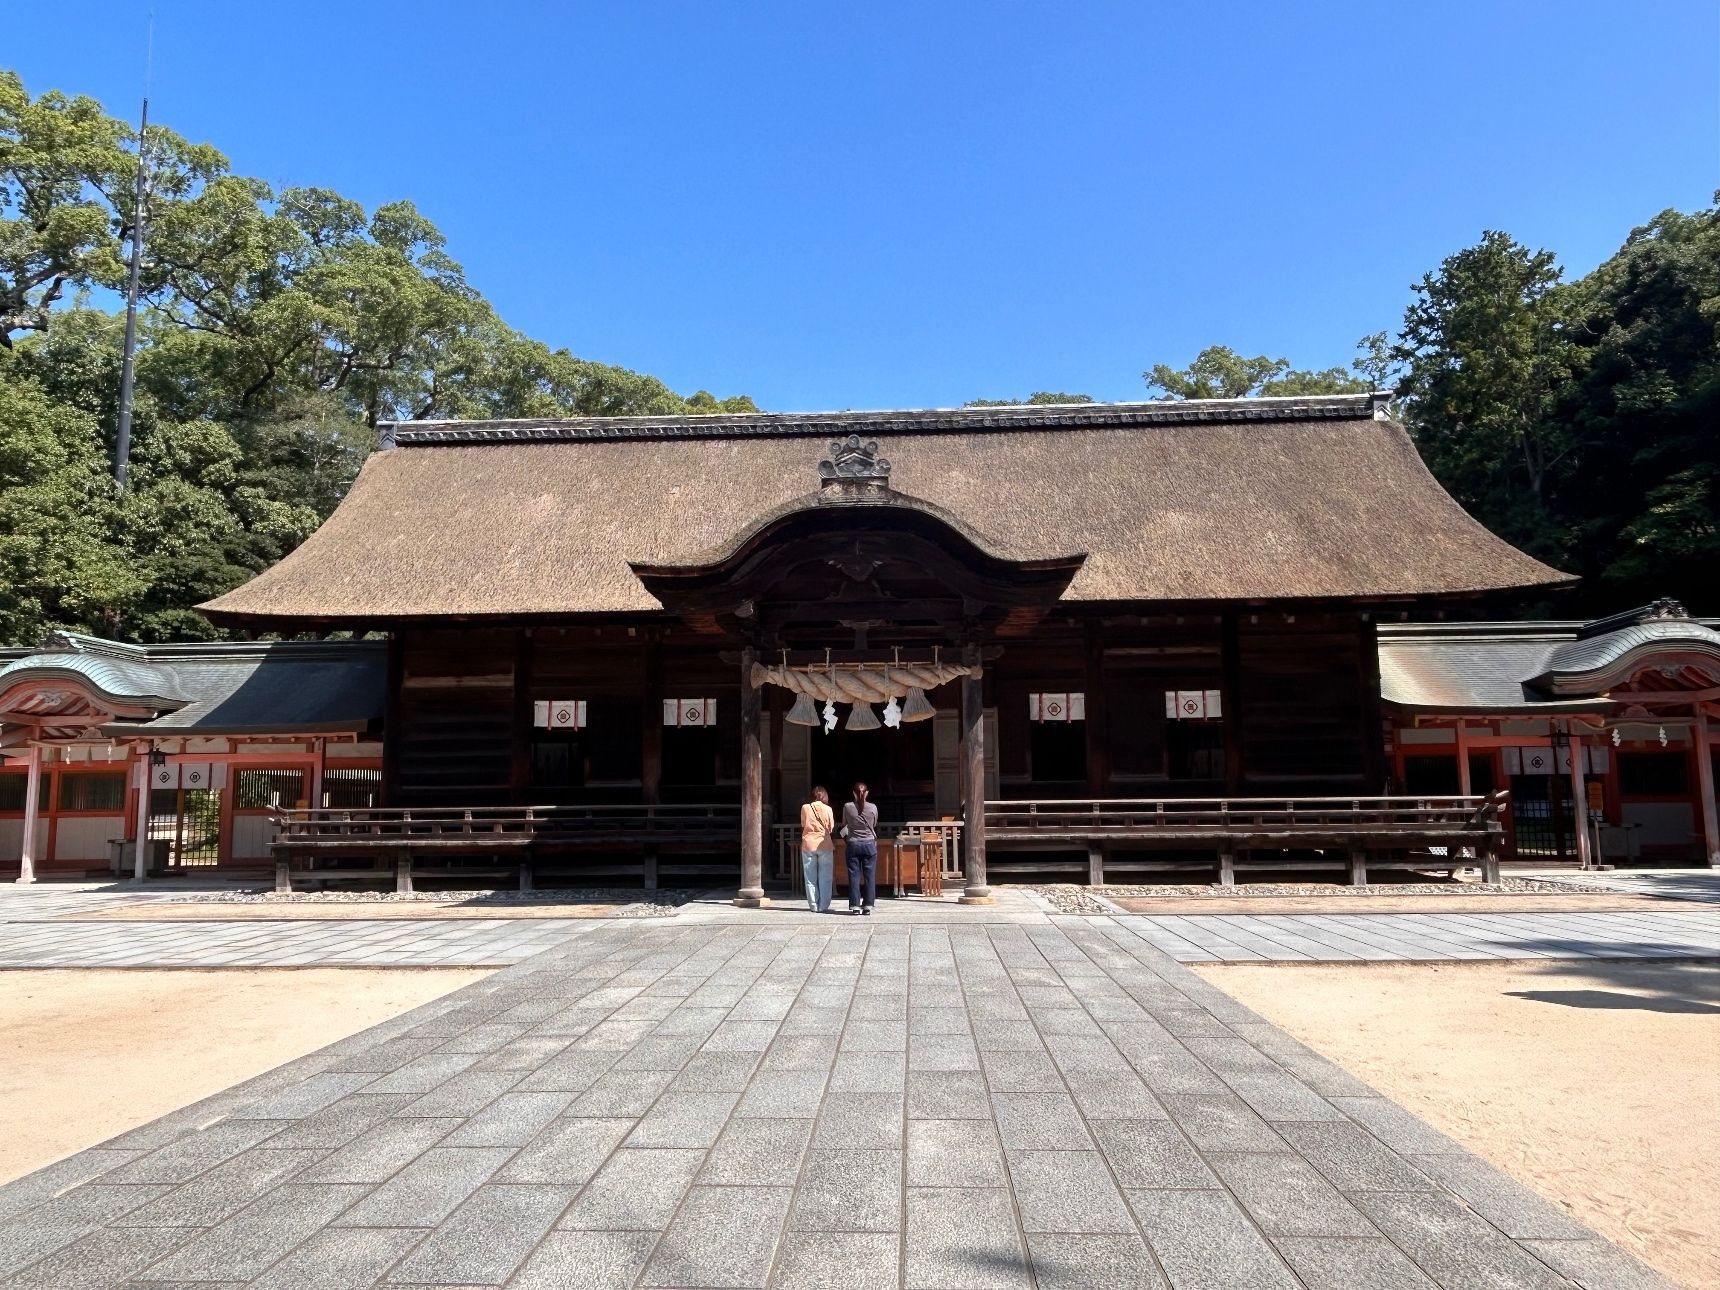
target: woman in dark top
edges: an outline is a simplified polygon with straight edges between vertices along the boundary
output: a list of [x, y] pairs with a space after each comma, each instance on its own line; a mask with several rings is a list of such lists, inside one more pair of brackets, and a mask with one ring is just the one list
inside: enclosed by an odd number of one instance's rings
[[867, 785], [862, 781], [854, 784], [852, 799], [843, 808], [843, 835], [846, 840], [846, 858], [849, 893], [849, 915], [871, 915], [875, 901], [877, 848], [876, 833], [878, 814], [877, 806], [869, 801]]

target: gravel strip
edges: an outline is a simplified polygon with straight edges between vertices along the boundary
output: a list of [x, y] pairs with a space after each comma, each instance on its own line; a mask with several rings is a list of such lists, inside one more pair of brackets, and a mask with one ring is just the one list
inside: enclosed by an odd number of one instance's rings
[[[1372, 881], [1364, 887], [1314, 882], [1280, 883], [1238, 883], [1232, 887], [1209, 885], [1143, 885], [1109, 886], [1091, 889], [1105, 897], [1120, 898], [1193, 896], [1242, 898], [1292, 896], [1348, 897], [1358, 898], [1433, 895], [1463, 896], [1525, 894], [1621, 894], [1613, 887], [1573, 882], [1556, 882], [1507, 876], [1498, 883], [1440, 882], [1395, 883]], [[1036, 888], [1047, 895], [1058, 888]]]

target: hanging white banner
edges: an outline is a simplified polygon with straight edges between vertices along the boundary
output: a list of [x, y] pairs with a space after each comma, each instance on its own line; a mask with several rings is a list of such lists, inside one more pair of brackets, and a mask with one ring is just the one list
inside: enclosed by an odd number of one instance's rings
[[202, 790], [212, 788], [212, 767], [210, 763], [180, 763], [180, 785], [187, 790]]
[[1030, 693], [1030, 719], [1039, 722], [1063, 722], [1084, 720], [1084, 694], [1071, 692], [1061, 693]]
[[716, 699], [669, 699], [663, 701], [663, 720], [665, 725], [680, 728], [698, 728], [714, 726], [716, 722]]
[[550, 703], [546, 701], [533, 701], [533, 723], [535, 728], [548, 728], [550, 721]]
[[164, 764], [152, 766], [150, 772], [150, 784], [153, 789], [177, 789], [180, 785], [181, 766], [175, 763], [164, 763]]
[[[1538, 776], [1570, 773], [1571, 762], [1570, 747], [1564, 746], [1556, 749], [1551, 747], [1518, 746], [1501, 749], [1505, 776]], [[1608, 771], [1609, 749], [1584, 745], [1583, 763], [1585, 774], [1605, 775]]]
[[551, 700], [549, 707], [549, 724], [551, 729], [583, 729], [586, 724], [586, 701]]
[[1207, 720], [1220, 719], [1222, 715], [1221, 691], [1215, 689], [1207, 690], [1181, 690], [1165, 692], [1165, 714], [1167, 719], [1184, 720]]

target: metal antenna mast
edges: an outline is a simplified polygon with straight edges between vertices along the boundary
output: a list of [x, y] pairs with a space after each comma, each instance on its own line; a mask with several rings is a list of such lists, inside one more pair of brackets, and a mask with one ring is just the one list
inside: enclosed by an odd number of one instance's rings
[[148, 96], [153, 50], [153, 15], [151, 13], [146, 56], [146, 75], [140, 122], [137, 171], [129, 264], [125, 329], [124, 334], [121, 383], [114, 469], [114, 478], [119, 489], [123, 490], [127, 482], [132, 424], [136, 322], [141, 260], [146, 213], [148, 156], [147, 126], [148, 122]]

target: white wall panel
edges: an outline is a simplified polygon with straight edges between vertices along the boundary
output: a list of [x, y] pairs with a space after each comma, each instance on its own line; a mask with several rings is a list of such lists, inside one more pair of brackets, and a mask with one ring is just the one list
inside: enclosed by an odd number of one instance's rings
[[236, 814], [233, 819], [232, 840], [232, 858], [237, 861], [245, 860], [268, 859], [271, 854], [269, 848], [277, 833], [277, 827], [270, 816], [257, 814]]
[[59, 819], [56, 831], [54, 862], [84, 861], [106, 863], [109, 858], [108, 841], [112, 839], [125, 837], [126, 825], [123, 815], [116, 814], [111, 816], [66, 816]]

